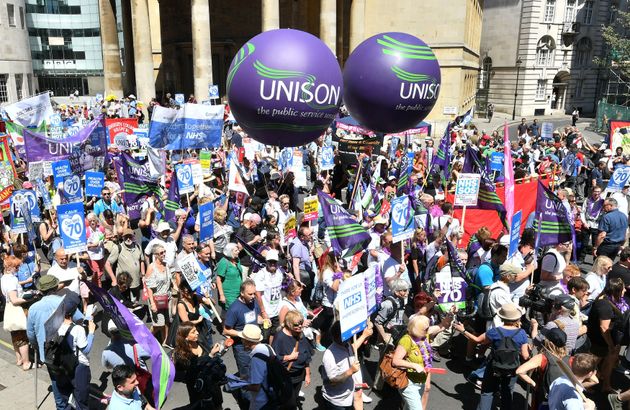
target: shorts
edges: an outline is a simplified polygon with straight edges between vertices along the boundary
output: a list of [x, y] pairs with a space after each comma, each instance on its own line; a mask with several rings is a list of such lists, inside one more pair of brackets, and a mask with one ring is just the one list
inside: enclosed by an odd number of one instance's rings
[[13, 346], [16, 350], [23, 346], [27, 345], [29, 344], [26, 331], [24, 330], [17, 330], [19, 331], [14, 331], [10, 332], [12, 342]]
[[158, 312], [153, 312], [150, 308], [149, 310], [153, 326], [158, 327], [162, 327], [166, 326], [169, 315], [168, 309], [163, 309], [156, 311]]

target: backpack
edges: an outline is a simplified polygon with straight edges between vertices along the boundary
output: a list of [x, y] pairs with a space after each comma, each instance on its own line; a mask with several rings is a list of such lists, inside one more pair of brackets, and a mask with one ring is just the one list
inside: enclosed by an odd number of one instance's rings
[[266, 346], [269, 351], [269, 356], [266, 356], [260, 353], [256, 353], [253, 357], [263, 360], [267, 366], [267, 379], [270, 391], [264, 390], [269, 400], [269, 403], [273, 405], [291, 407], [291, 403], [293, 400], [293, 386], [290, 375], [288, 371], [283, 364], [280, 359], [276, 356], [271, 347], [267, 345]]
[[494, 374], [498, 377], [513, 376], [516, 370], [520, 365], [520, 353], [518, 348], [513, 339], [516, 333], [510, 336], [505, 336], [505, 335], [498, 326], [496, 329], [501, 338], [497, 347], [492, 347], [490, 358], [491, 364]]
[[[477, 298], [477, 315], [483, 320], [489, 321], [493, 319], [494, 314], [490, 305], [490, 296], [491, 290], [489, 287], [483, 289], [478, 293]], [[473, 269], [473, 284], [476, 285], [479, 268], [483, 265], [488, 263], [485, 263]]]
[[44, 343], [44, 361], [49, 371], [55, 376], [61, 378], [72, 379], [74, 376], [75, 370], [79, 363], [78, 356], [78, 348], [73, 350], [68, 339], [68, 336], [76, 324], [72, 323], [64, 335], [57, 335], [51, 340]]

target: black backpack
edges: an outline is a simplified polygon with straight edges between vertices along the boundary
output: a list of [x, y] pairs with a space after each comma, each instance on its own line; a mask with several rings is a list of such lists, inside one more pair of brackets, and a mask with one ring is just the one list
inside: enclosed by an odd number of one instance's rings
[[49, 371], [56, 377], [61, 378], [72, 379], [74, 376], [75, 370], [79, 363], [78, 356], [78, 348], [73, 349], [68, 339], [68, 336], [71, 332], [75, 324], [71, 324], [64, 335], [56, 335], [52, 340], [48, 341], [44, 344], [44, 352], [45, 356], [44, 361]]
[[496, 329], [501, 338], [497, 347], [493, 347], [491, 353], [491, 364], [494, 374], [498, 377], [514, 376], [516, 370], [520, 365], [520, 353], [518, 348], [513, 339], [516, 333], [510, 336], [505, 336], [505, 335], [498, 326]]
[[280, 408], [295, 406], [293, 402], [293, 386], [289, 372], [278, 357], [274, 353], [271, 347], [267, 345], [269, 352], [269, 356], [259, 353], [254, 354], [254, 357], [264, 361], [267, 366], [267, 378], [269, 390], [264, 390], [269, 400], [270, 404], [278, 406]]

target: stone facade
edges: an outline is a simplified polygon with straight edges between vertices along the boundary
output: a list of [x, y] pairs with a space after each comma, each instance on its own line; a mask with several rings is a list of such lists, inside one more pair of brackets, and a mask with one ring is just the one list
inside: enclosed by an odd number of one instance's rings
[[480, 59], [480, 89], [488, 91], [488, 100], [495, 105], [495, 110], [508, 113], [514, 112], [515, 117], [571, 113], [575, 107], [584, 115], [595, 112], [598, 89], [605, 80], [606, 72], [593, 63], [593, 58], [603, 54], [603, 41], [601, 35], [601, 26], [609, 23], [611, 18], [611, 6], [620, 4], [618, 0], [485, 0], [484, 4]]
[[0, 36], [3, 40], [0, 44], [0, 104], [12, 103], [22, 98], [33, 94], [35, 89], [33, 82], [33, 71], [29, 46], [28, 32], [25, 20], [25, 1], [12, 1], [0, 0]]

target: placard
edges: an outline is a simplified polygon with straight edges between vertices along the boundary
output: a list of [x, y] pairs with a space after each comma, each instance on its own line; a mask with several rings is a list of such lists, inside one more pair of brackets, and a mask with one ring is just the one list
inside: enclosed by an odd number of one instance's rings
[[175, 94], [175, 100], [178, 105], [180, 105], [180, 106], [185, 104], [185, 98], [184, 94], [180, 93], [176, 93], [178, 94]]
[[10, 198], [11, 220], [11, 229], [13, 233], [19, 234], [27, 232], [23, 211], [23, 203], [26, 204], [33, 222], [39, 222], [41, 221], [39, 208], [36, 193], [32, 190], [18, 190], [13, 192]]
[[620, 166], [615, 170], [610, 179], [607, 186], [606, 190], [610, 192], [616, 192], [621, 191], [628, 182], [630, 178], [630, 166]]
[[211, 175], [212, 171], [211, 168], [211, 152], [207, 150], [201, 150], [199, 154], [199, 159], [202, 171], [202, 175], [206, 176]]
[[543, 122], [541, 125], [541, 138], [545, 140], [549, 140], [553, 138], [553, 123], [549, 122]]
[[194, 185], [192, 171], [190, 164], [180, 164], [175, 167], [176, 174], [179, 190], [180, 195], [182, 195], [194, 192]]
[[503, 172], [504, 154], [505, 153], [497, 152], [492, 152], [490, 158], [490, 169], [493, 171]]
[[297, 222], [296, 217], [297, 216], [293, 215], [286, 220], [284, 227], [284, 236], [285, 240], [288, 240], [296, 237], [297, 236], [297, 232], [296, 228]]
[[338, 300], [339, 317], [341, 329], [341, 337], [343, 341], [347, 340], [367, 327], [367, 305], [364, 278], [363, 272], [342, 281], [339, 286], [336, 301]]
[[304, 205], [303, 210], [304, 214], [303, 221], [310, 221], [318, 219], [318, 199], [316, 195], [312, 196], [304, 197]]
[[466, 291], [467, 285], [464, 279], [460, 277], [453, 277], [450, 271], [444, 272], [436, 272], [435, 279], [436, 287], [441, 290], [441, 295], [438, 299], [439, 308], [444, 312], [449, 312], [453, 305], [457, 306], [458, 309], [465, 309], [466, 299]]
[[367, 270], [363, 272], [365, 278], [366, 290], [366, 300], [367, 314], [370, 315], [375, 312], [378, 308], [376, 297], [377, 292], [376, 265], [372, 264]]
[[98, 172], [88, 171], [85, 175], [85, 192], [86, 196], [101, 197], [101, 192], [104, 186], [104, 172]]
[[518, 245], [520, 237], [520, 229], [522, 221], [522, 211], [520, 210], [513, 215], [510, 230], [510, 242], [509, 246], [508, 259], [512, 258], [518, 250]]
[[320, 162], [320, 170], [332, 170], [334, 167], [334, 147], [330, 146], [324, 146], [321, 151]]
[[199, 206], [200, 227], [199, 238], [199, 243], [204, 243], [212, 239], [214, 234], [214, 203], [211, 201], [206, 203]]
[[57, 207], [59, 230], [66, 253], [73, 253], [87, 250], [84, 207], [82, 202], [76, 202], [75, 203], [63, 204]]
[[195, 256], [192, 252], [184, 257], [178, 259], [177, 262], [178, 265], [181, 270], [181, 273], [188, 283], [193, 291], [199, 288], [206, 280], [206, 279], [200, 269]]
[[475, 206], [477, 205], [480, 182], [480, 174], [462, 174], [459, 175], [456, 186], [454, 204], [456, 206]]
[[63, 195], [65, 199], [66, 203], [79, 202], [83, 202], [83, 191], [80, 179], [78, 175], [72, 175], [64, 178], [63, 185]]
[[65, 160], [56, 161], [51, 163], [52, 172], [54, 180], [54, 184], [55, 188], [58, 187], [59, 183], [63, 183], [65, 177], [72, 175], [71, 165], [69, 160], [65, 159]]
[[392, 237], [392, 241], [396, 243], [412, 237], [415, 229], [415, 220], [410, 201], [408, 196], [394, 198], [391, 202], [391, 217]]

